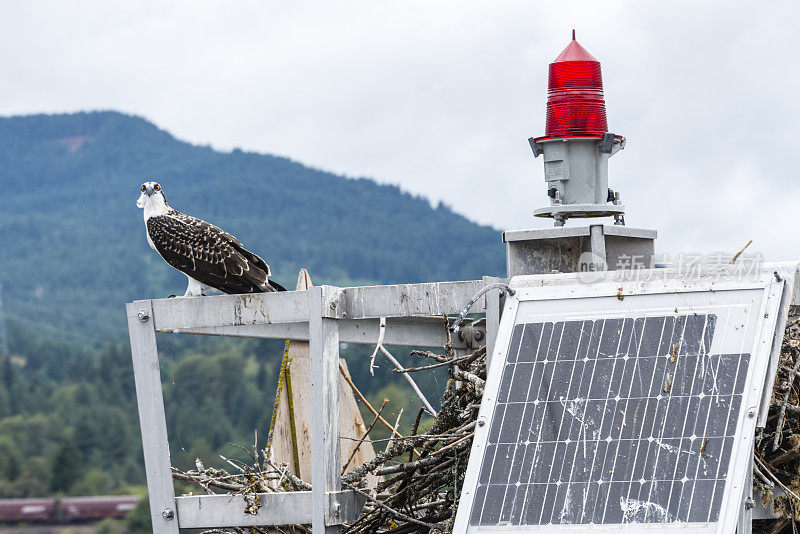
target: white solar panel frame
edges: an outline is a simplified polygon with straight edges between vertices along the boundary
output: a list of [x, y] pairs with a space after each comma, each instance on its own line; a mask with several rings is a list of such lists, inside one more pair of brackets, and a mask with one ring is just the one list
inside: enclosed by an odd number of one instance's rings
[[[765, 264], [758, 273], [750, 274], [745, 281], [733, 274], [715, 272], [713, 277], [701, 276], [691, 279], [680, 273], [665, 269], [649, 272], [644, 269], [634, 281], [617, 281], [614, 273], [607, 273], [599, 280], [588, 284], [577, 274], [557, 274], [514, 277], [509, 284], [517, 291], [515, 296], [506, 300], [489, 371], [454, 528], [455, 533], [499, 533], [508, 534], [538, 532], [669, 532], [673, 531], [722, 534], [734, 531], [738, 520], [747, 473], [757, 418], [761, 407], [767, 372], [772, 372], [770, 362], [776, 359], [773, 350], [781, 345], [774, 342], [778, 328], [786, 323], [785, 311], [798, 264]], [[607, 297], [669, 294], [675, 296], [675, 305], [681, 313], [692, 311], [687, 294], [761, 290], [763, 296], [758, 311], [758, 320], [755, 328], [747, 381], [745, 385], [734, 444], [718, 521], [709, 523], [672, 523], [584, 524], [570, 524], [483, 526], [469, 525], [475, 492], [496, 403], [504, 364], [513, 329], [518, 322], [517, 311], [521, 301], [558, 301]], [[791, 277], [788, 285], [786, 275]]]

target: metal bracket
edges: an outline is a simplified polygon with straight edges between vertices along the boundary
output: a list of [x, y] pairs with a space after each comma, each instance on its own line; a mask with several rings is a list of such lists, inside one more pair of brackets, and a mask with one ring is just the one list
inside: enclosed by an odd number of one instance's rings
[[331, 492], [327, 492], [328, 504], [328, 512], [326, 515], [326, 526], [340, 525], [354, 522], [359, 516], [363, 507], [366, 502], [366, 497], [352, 490], [347, 491]]
[[612, 153], [615, 136], [616, 135], [610, 132], [604, 133], [603, 139], [601, 145], [601, 154], [610, 154]]
[[482, 318], [466, 326], [461, 327], [458, 332], [458, 338], [465, 344], [466, 348], [472, 348], [479, 345], [485, 344], [486, 336], [486, 320]]
[[531, 148], [533, 152], [535, 158], [539, 158], [538, 157], [541, 153], [537, 144], [534, 137], [530, 137], [528, 140]]
[[347, 315], [342, 302], [342, 290], [338, 287], [322, 285], [324, 286], [320, 286], [322, 293], [322, 304], [320, 310], [320, 312], [323, 318], [338, 319], [344, 319]]

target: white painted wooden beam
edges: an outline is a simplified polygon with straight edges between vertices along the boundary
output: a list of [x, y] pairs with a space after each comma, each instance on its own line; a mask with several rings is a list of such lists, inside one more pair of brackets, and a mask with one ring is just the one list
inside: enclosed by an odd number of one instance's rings
[[[441, 316], [445, 314], [451, 315], [458, 314], [462, 307], [485, 285], [482, 280], [447, 282], [353, 287], [344, 289], [344, 303], [346, 318], [353, 319], [392, 317]], [[485, 299], [480, 299], [473, 307], [474, 313], [482, 313], [485, 308]]]
[[[428, 318], [388, 318], [384, 341], [385, 345], [395, 345], [421, 347], [442, 347], [446, 342], [446, 330], [442, 318], [438, 317]], [[166, 333], [194, 334], [203, 335], [246, 337], [252, 338], [309, 341], [308, 321], [302, 323], [245, 325], [182, 329], [176, 332], [172, 330]], [[339, 319], [339, 342], [367, 344], [374, 345], [378, 339], [379, 319], [343, 320]], [[454, 338], [455, 348], [464, 348], [464, 343]]]
[[127, 314], [137, 400], [143, 447], [143, 452], [149, 493], [150, 511], [154, 534], [179, 534], [178, 523], [175, 517], [176, 508], [171, 469], [170, 456], [157, 349], [152, 317], [152, 310], [148, 301], [127, 304]]
[[307, 312], [310, 330], [310, 368], [312, 409], [311, 414], [311, 452], [315, 461], [312, 466], [312, 530], [316, 533], [341, 534], [341, 526], [336, 524], [337, 516], [341, 514], [341, 504], [328, 502], [326, 492], [338, 492], [341, 488], [341, 463], [339, 449], [339, 390], [338, 383], [339, 343], [337, 315], [341, 313], [341, 290], [330, 286], [318, 286], [309, 290], [309, 306]]
[[[241, 295], [221, 295], [204, 297], [159, 299], [151, 301], [156, 330], [160, 332], [180, 332], [193, 329], [268, 324], [307, 323], [309, 291], [284, 292]], [[338, 307], [327, 312], [329, 317], [349, 320], [409, 317], [438, 317], [457, 314], [467, 301], [485, 285], [483, 280], [356, 287], [340, 289], [342, 296]], [[484, 313], [486, 298], [477, 301], [473, 308], [474, 313]]]
[[175, 329], [199, 327], [290, 323], [308, 321], [308, 291], [292, 291], [239, 295], [219, 295], [203, 297], [158, 299], [151, 302], [157, 331], [170, 331]]
[[[240, 495], [204, 495], [177, 497], [176, 502], [180, 528], [189, 528], [204, 529], [229, 527], [272, 526], [303, 524], [312, 524], [312, 491], [294, 492], [265, 493], [259, 494], [260, 507], [257, 514], [245, 514], [245, 499]], [[328, 503], [340, 503], [340, 516], [336, 519], [340, 524], [354, 521], [359, 515], [364, 503], [364, 498], [351, 490], [327, 494]]]

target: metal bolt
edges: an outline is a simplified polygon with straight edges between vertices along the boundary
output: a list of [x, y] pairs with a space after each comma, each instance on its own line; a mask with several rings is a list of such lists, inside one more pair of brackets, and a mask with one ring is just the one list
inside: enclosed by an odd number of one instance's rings
[[336, 303], [337, 302], [334, 301], [330, 302], [330, 307], [331, 309], [335, 309], [336, 307]]
[[478, 426], [481, 427], [485, 426], [486, 422], [485, 418], [480, 418], [477, 422]]
[[748, 497], [744, 502], [744, 506], [746, 510], [751, 510], [753, 509], [755, 505], [755, 501], [752, 497]]
[[752, 419], [753, 418], [756, 416], [756, 409], [754, 408], [750, 408], [747, 413], [748, 418]]
[[474, 340], [479, 341], [483, 340], [484, 336], [484, 332], [482, 330], [476, 329], [473, 334]]
[[333, 506], [333, 513], [336, 518], [340, 517], [341, 511], [341, 505], [339, 502], [335, 502]]
[[149, 312], [143, 309], [138, 312], [138, 319], [142, 322], [146, 322], [148, 321], [150, 317]]
[[174, 517], [174, 512], [172, 509], [168, 508], [162, 511], [162, 517], [166, 520], [172, 520]]

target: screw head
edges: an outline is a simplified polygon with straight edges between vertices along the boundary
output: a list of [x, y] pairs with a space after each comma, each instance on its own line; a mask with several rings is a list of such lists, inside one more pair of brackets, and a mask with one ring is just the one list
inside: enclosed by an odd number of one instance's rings
[[755, 501], [752, 497], [748, 497], [744, 502], [744, 506], [746, 510], [751, 510], [753, 509], [755, 505]]
[[482, 417], [478, 419], [477, 423], [479, 427], [481, 427], [485, 426], [486, 422], [485, 418]]
[[756, 412], [755, 408], [751, 408], [747, 411], [747, 415], [749, 419], [755, 418], [756, 414]]
[[475, 329], [477, 330], [474, 330], [473, 336], [476, 341], [479, 341], [483, 340], [484, 336], [484, 332], [479, 329]]
[[336, 303], [335, 301], [331, 301], [330, 303], [330, 307], [331, 309], [335, 309], [336, 307]]
[[169, 508], [163, 510], [161, 516], [166, 520], [172, 520], [174, 517], [174, 510], [173, 510]]
[[336, 518], [340, 517], [341, 513], [341, 505], [339, 502], [335, 502], [333, 506], [333, 513]]
[[146, 322], [150, 319], [150, 315], [148, 311], [143, 309], [139, 311], [137, 315], [139, 320], [142, 322]]

